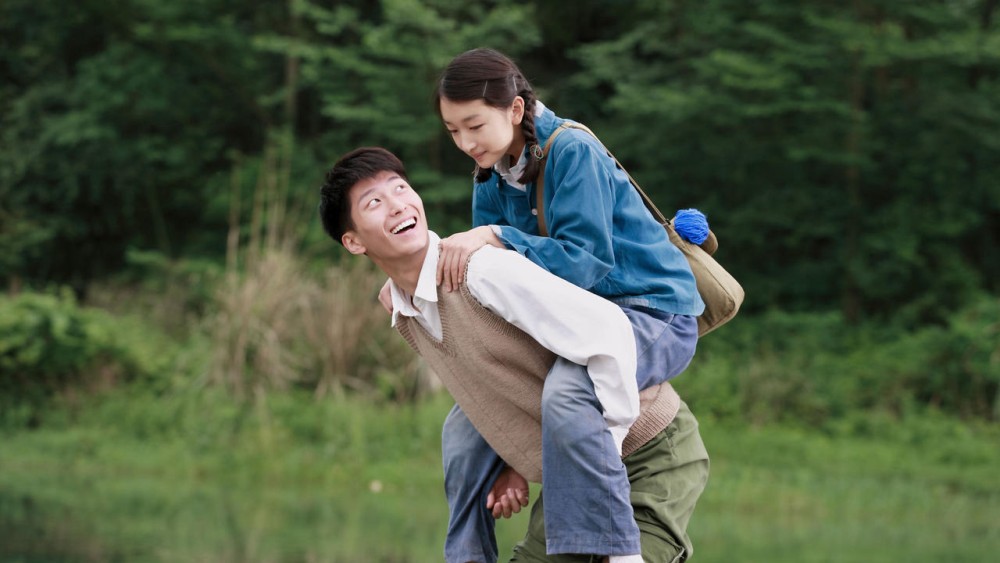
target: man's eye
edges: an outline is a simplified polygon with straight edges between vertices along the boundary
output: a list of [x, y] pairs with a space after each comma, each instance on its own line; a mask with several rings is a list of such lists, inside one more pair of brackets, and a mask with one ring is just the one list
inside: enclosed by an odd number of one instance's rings
[[366, 207], [371, 208], [376, 206], [380, 201], [380, 200], [376, 198], [377, 199], [372, 199], [367, 202]]

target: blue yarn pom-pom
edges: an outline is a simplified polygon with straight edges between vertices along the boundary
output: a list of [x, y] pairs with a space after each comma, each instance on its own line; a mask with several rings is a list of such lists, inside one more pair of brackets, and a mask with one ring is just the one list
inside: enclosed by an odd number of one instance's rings
[[696, 209], [685, 209], [677, 211], [674, 220], [674, 228], [679, 235], [686, 240], [694, 244], [699, 245], [705, 241], [709, 234], [709, 227], [707, 219], [703, 213]]

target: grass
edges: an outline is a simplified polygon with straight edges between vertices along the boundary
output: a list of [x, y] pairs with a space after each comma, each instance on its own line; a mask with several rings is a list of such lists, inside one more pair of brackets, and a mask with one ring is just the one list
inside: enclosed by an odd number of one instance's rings
[[943, 435], [917, 440], [899, 433], [879, 438], [828, 435], [775, 426], [752, 429], [710, 429], [704, 432], [714, 463], [709, 487], [702, 499], [691, 528], [698, 561], [886, 561], [987, 561], [1000, 545], [1000, 479], [995, 472], [998, 460], [996, 429], [967, 435], [960, 444]]
[[[162, 397], [156, 402], [125, 395], [109, 397], [71, 422], [0, 436], [0, 521], [6, 540], [0, 543], [0, 561], [363, 561], [408, 562], [439, 561], [447, 515], [441, 485], [439, 427], [451, 403], [445, 395], [409, 408], [276, 394], [265, 404], [242, 408], [217, 397], [193, 406], [183, 397]], [[751, 427], [702, 419], [702, 432], [713, 459], [711, 480], [690, 526], [698, 561], [986, 561], [1000, 550], [1000, 431], [995, 425], [971, 425], [931, 413], [903, 421], [864, 417], [834, 432], [774, 425]], [[526, 513], [499, 526], [502, 559], [525, 530]], [[164, 420], [143, 427], [144, 416]]]

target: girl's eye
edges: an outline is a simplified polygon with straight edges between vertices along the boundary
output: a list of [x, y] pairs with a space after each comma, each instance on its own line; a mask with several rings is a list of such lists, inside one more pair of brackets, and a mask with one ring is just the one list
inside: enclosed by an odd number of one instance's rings
[[471, 125], [470, 130], [478, 130], [484, 126], [481, 124], [478, 125], [472, 126]]

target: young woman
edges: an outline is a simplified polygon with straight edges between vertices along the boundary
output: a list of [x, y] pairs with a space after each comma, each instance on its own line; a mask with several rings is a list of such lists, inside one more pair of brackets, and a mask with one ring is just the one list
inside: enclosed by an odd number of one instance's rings
[[[469, 255], [486, 244], [514, 250], [555, 274], [620, 305], [633, 323], [639, 360], [636, 385], [640, 390], [678, 375], [691, 361], [697, 342], [697, 317], [704, 307], [686, 260], [643, 204], [641, 197], [598, 140], [584, 131], [568, 128], [553, 142], [546, 161], [543, 216], [549, 235], [541, 237], [535, 191], [543, 149], [552, 133], [564, 121], [538, 101], [526, 77], [508, 57], [491, 49], [474, 49], [453, 59], [441, 76], [436, 94], [437, 109], [456, 146], [474, 160], [473, 229], [442, 239], [438, 279], [444, 290], [454, 290], [461, 282]], [[629, 501], [629, 483], [620, 455], [620, 434], [614, 434], [615, 421], [603, 415], [617, 409], [612, 395], [594, 387], [585, 369], [570, 362], [557, 362], [546, 378], [543, 396], [543, 480], [546, 547], [549, 554], [576, 553], [611, 556], [611, 562], [639, 560], [640, 536]], [[446, 545], [447, 561], [477, 560], [493, 540], [492, 522], [486, 504], [505, 507], [492, 513], [509, 515], [509, 505], [525, 502], [521, 495], [493, 483], [503, 466], [456, 406], [446, 421], [443, 436], [446, 493], [452, 513]], [[676, 542], [691, 550], [687, 535], [681, 529]], [[504, 474], [500, 481], [506, 485], [511, 476]]]

